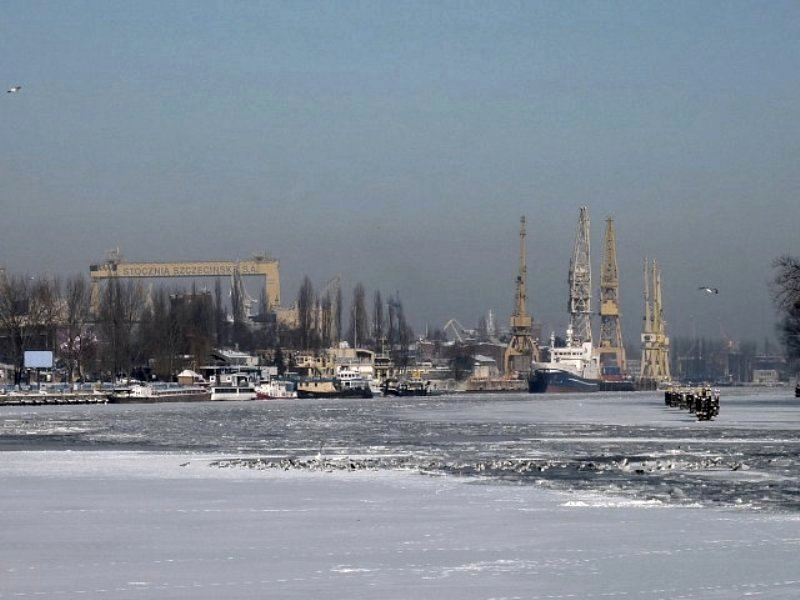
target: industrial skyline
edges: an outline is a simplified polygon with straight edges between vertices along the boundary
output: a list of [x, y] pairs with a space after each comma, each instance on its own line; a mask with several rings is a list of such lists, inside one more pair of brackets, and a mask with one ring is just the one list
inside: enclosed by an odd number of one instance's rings
[[[264, 250], [281, 262], [285, 298], [294, 299], [305, 274], [318, 286], [340, 272], [346, 299], [356, 281], [373, 290], [399, 291], [416, 330], [453, 319], [472, 324], [492, 309], [499, 323], [509, 322], [518, 267], [517, 222], [527, 216], [527, 310], [547, 334], [566, 328], [569, 265], [578, 207], [587, 206], [595, 224], [590, 235], [599, 244], [605, 219], [612, 216], [616, 227], [620, 303], [625, 340], [638, 339], [643, 311], [641, 260], [656, 257], [663, 277], [663, 304], [669, 334], [756, 339], [773, 336], [775, 316], [767, 285], [776, 256], [798, 253], [796, 230], [800, 40], [798, 6], [791, 2], [672, 3], [665, 5], [546, 3], [260, 4], [16, 2], [0, 7], [6, 32], [0, 41], [5, 89], [19, 88], [2, 96], [0, 163], [0, 266], [19, 272], [82, 273], [117, 246], [129, 261], [238, 260]], [[699, 285], [719, 289], [719, 294], [703, 294]]]

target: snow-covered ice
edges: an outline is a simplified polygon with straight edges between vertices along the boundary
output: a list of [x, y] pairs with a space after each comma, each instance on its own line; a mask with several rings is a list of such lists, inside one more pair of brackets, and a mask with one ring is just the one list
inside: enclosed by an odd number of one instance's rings
[[[258, 403], [120, 407], [0, 408], [0, 523], [0, 598], [437, 598], [469, 599], [622, 598], [663, 599], [800, 598], [800, 511], [791, 499], [796, 490], [800, 409], [777, 392], [741, 394], [723, 403], [720, 419], [709, 424], [693, 423], [685, 412], [664, 409], [656, 395], [569, 397], [547, 402], [525, 396], [428, 399], [411, 402]], [[375, 461], [365, 470], [308, 470], [315, 456]], [[300, 468], [270, 468], [290, 456]]]

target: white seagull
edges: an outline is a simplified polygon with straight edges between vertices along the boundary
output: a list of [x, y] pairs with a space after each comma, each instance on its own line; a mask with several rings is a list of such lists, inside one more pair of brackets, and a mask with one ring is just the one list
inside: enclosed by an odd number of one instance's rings
[[702, 286], [698, 288], [698, 289], [705, 292], [709, 294], [718, 294], [719, 290], [716, 288]]
[[14, 86], [13, 86], [7, 90], [7, 93], [15, 93], [19, 92], [22, 88], [22, 86], [20, 85], [16, 85]]

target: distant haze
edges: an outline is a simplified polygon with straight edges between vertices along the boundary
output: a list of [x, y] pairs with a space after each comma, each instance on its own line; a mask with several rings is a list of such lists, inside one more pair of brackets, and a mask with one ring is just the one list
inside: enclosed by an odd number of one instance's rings
[[[398, 290], [414, 328], [441, 327], [452, 317], [471, 327], [491, 308], [503, 327], [513, 307], [520, 215], [528, 217], [528, 308], [547, 333], [567, 325], [567, 273], [580, 206], [588, 206], [592, 221], [593, 285], [597, 291], [605, 217], [616, 218], [625, 338], [637, 339], [642, 322], [642, 258], [657, 258], [663, 270], [664, 305], [669, 334], [756, 339], [772, 336], [775, 316], [767, 288], [774, 257], [799, 253], [800, 179], [800, 4], [790, 2], [587, 3], [583, 2], [365, 2], [361, 3], [61, 2], [6, 2], [0, 6], [3, 85], [23, 88], [0, 98], [0, 263], [12, 272], [83, 273], [115, 246], [131, 261], [245, 258], [265, 251], [280, 260], [285, 305], [295, 298], [304, 274], [319, 288], [340, 272], [346, 301], [355, 282], [387, 295]], [[697, 290], [705, 284], [720, 289], [714, 297]]]

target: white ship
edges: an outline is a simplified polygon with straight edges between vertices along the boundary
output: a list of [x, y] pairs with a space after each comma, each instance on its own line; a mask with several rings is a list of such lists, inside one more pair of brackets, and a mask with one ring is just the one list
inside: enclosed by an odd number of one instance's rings
[[529, 393], [566, 393], [593, 392], [598, 391], [600, 383], [600, 372], [599, 357], [593, 353], [593, 346], [590, 340], [579, 344], [573, 338], [573, 332], [571, 326], [567, 330], [566, 346], [562, 347], [555, 347], [555, 335], [551, 334], [549, 353], [549, 362], [533, 362], [531, 375], [529, 379]]

